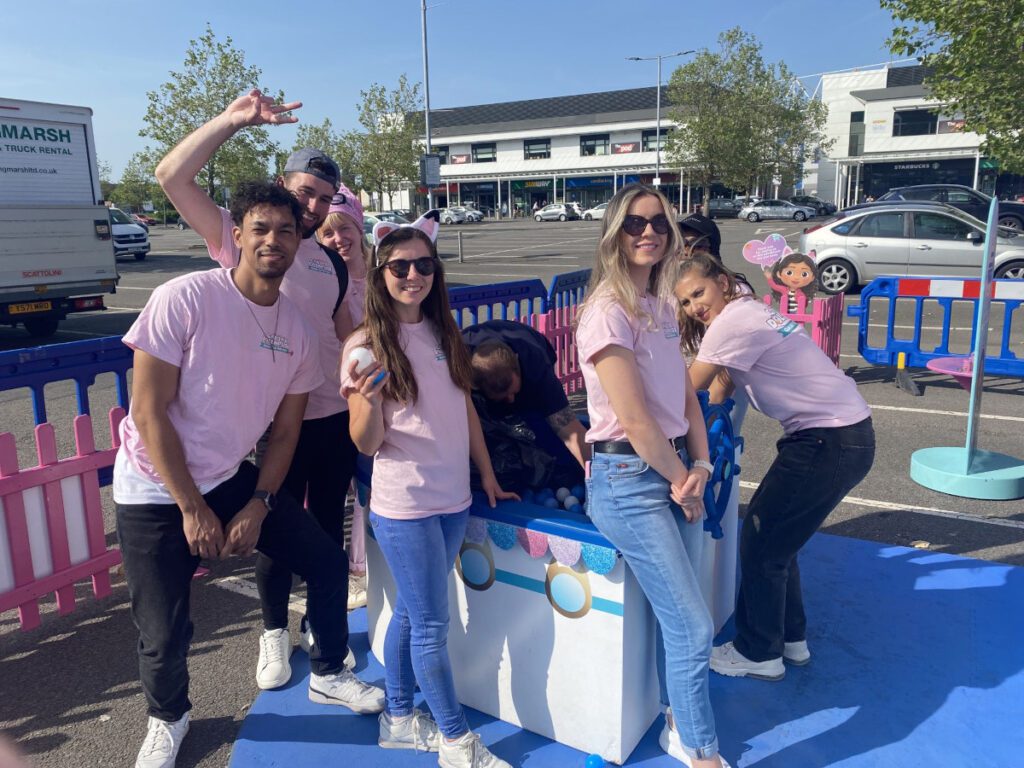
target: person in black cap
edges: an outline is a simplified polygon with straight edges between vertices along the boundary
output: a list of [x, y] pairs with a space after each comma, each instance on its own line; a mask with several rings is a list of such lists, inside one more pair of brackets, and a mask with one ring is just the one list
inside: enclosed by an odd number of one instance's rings
[[[342, 546], [346, 493], [354, 474], [357, 452], [349, 433], [349, 412], [340, 392], [339, 360], [343, 341], [353, 329], [348, 307], [341, 305], [348, 285], [348, 272], [339, 254], [315, 241], [315, 233], [325, 219], [341, 180], [337, 163], [317, 148], [300, 148], [290, 155], [276, 184], [289, 191], [302, 207], [301, 240], [293, 263], [282, 279], [281, 292], [296, 305], [315, 335], [324, 383], [310, 393], [293, 459], [283, 486], [292, 497], [302, 502], [336, 543]], [[297, 122], [289, 113], [302, 105], [298, 102], [279, 104], [255, 89], [231, 102], [225, 111], [193, 132], [167, 154], [156, 168], [156, 176], [173, 205], [206, 243], [210, 256], [224, 268], [236, 268], [240, 254], [232, 239], [230, 213], [216, 205], [194, 179], [216, 151], [233, 136], [249, 126], [276, 125]], [[291, 677], [290, 656], [292, 648], [288, 627], [288, 606], [293, 576], [288, 568], [261, 554], [255, 565], [264, 623], [256, 674], [257, 685], [264, 690], [286, 685]], [[384, 693], [349, 674], [344, 690], [331, 701], [361, 711], [382, 709]], [[302, 646], [308, 650], [313, 640], [304, 618], [300, 625]], [[350, 653], [345, 666], [355, 665]], [[348, 642], [347, 620], [343, 640]]]
[[721, 261], [720, 249], [721, 245], [721, 235], [718, 227], [713, 220], [700, 214], [690, 214], [678, 222], [683, 235], [685, 253], [688, 258], [696, 251], [704, 251]]

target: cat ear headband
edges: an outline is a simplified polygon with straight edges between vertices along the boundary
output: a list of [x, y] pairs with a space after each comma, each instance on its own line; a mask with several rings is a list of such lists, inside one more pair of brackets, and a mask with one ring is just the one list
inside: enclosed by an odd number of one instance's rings
[[435, 244], [440, 225], [440, 214], [438, 210], [434, 209], [425, 213], [411, 224], [401, 224], [385, 221], [379, 221], [373, 226], [372, 234], [374, 246], [379, 247], [382, 241], [389, 235], [402, 228], [413, 228], [425, 233], [431, 242]]

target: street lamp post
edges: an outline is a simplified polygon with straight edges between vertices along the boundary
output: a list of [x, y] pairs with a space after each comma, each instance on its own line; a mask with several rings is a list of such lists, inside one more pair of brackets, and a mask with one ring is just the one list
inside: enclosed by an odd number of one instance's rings
[[[425, 151], [427, 155], [431, 154], [430, 107], [429, 88], [429, 76], [427, 34], [426, 0], [421, 0], [422, 44], [423, 60], [425, 107], [424, 113], [425, 121]], [[433, 209], [433, 196], [432, 189], [428, 182], [427, 189], [428, 210]]]
[[672, 58], [694, 53], [696, 50], [687, 50], [674, 53], [666, 54], [659, 54], [654, 56], [644, 57], [626, 57], [630, 61], [647, 61], [656, 60], [658, 64], [657, 76], [656, 101], [656, 164], [655, 185], [660, 187], [660, 157], [662, 141], [660, 126], [661, 118], [661, 102], [662, 60], [668, 58]]

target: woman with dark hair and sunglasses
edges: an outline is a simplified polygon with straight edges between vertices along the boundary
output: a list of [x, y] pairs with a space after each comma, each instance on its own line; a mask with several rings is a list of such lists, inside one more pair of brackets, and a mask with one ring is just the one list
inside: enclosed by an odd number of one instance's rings
[[[464, 538], [471, 503], [470, 458], [479, 470], [482, 486], [493, 507], [497, 499], [519, 498], [502, 490], [495, 477], [471, 394], [472, 375], [469, 357], [450, 310], [443, 268], [434, 244], [439, 225], [429, 214], [409, 226], [380, 221], [374, 228], [376, 266], [368, 272], [364, 322], [348, 339], [342, 359], [342, 392], [349, 400], [351, 437], [362, 454], [375, 457], [369, 521], [397, 588], [384, 645], [386, 707], [379, 721], [379, 745], [385, 748], [439, 751], [439, 765], [445, 768], [511, 768], [490, 752], [470, 729], [456, 694], [446, 643], [449, 623], [448, 577]], [[433, 716], [412, 706], [417, 681]]]
[[845, 495], [865, 477], [873, 464], [875, 441], [870, 410], [853, 381], [838, 369], [807, 335], [802, 326], [740, 291], [735, 275], [705, 254], [680, 263], [674, 289], [679, 302], [683, 349], [697, 356], [689, 371], [694, 388], [703, 389], [723, 370], [729, 372], [731, 385], [745, 391], [753, 408], [779, 421], [785, 433], [777, 444], [778, 454], [747, 507], [740, 540], [741, 582], [735, 615], [737, 632], [735, 640], [713, 649], [710, 669], [724, 675], [779, 680], [785, 676], [785, 662], [802, 666], [810, 660], [797, 557], [799, 551]]
[[659, 743], [668, 754], [689, 766], [716, 768], [729, 765], [720, 756], [707, 678], [714, 629], [694, 568], [702, 542], [703, 492], [712, 468], [701, 407], [689, 382], [681, 350], [670, 281], [681, 255], [682, 239], [666, 198], [653, 187], [636, 184], [625, 186], [611, 199], [605, 214], [588, 296], [580, 310], [575, 340], [587, 391], [590, 426], [586, 438], [593, 448], [586, 509], [597, 528], [621, 553], [652, 606], [659, 623], [658, 669], [663, 704], [670, 704]]

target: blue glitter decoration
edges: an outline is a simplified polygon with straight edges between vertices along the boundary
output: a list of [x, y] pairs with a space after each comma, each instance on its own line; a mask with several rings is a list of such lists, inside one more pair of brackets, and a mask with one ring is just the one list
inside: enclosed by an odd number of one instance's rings
[[615, 550], [595, 545], [594, 544], [584, 543], [582, 546], [582, 558], [589, 570], [600, 575], [605, 575], [613, 569], [617, 560]]
[[498, 548], [502, 550], [510, 550], [516, 545], [517, 541], [515, 528], [507, 524], [490, 521], [488, 521], [487, 528], [491, 539]]

